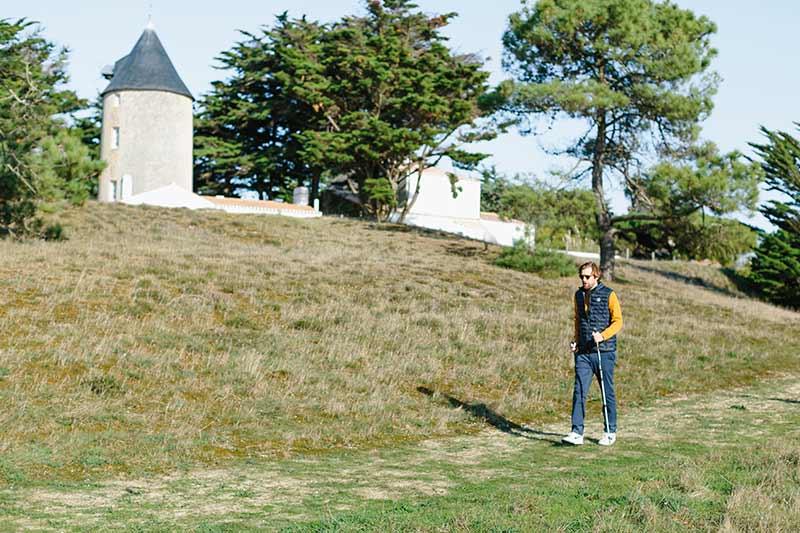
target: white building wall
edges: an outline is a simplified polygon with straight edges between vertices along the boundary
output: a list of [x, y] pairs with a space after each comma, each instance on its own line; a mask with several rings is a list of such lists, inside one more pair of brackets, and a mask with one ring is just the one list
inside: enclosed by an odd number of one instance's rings
[[530, 227], [526, 229], [526, 225], [520, 222], [514, 221], [486, 220], [482, 218], [481, 225], [491, 237], [487, 242], [492, 242], [504, 246], [512, 246], [514, 242], [519, 240], [533, 244], [535, 236], [534, 228]]
[[[447, 172], [436, 168], [429, 168], [424, 171], [420, 185], [420, 190], [417, 199], [409, 213], [411, 215], [431, 216], [455, 218], [480, 219], [480, 181], [476, 179], [460, 176], [455, 186], [459, 189], [457, 196], [453, 198], [450, 180]], [[415, 189], [418, 177], [416, 173], [407, 180], [407, 189], [410, 199]]]
[[[193, 123], [192, 100], [185, 96], [169, 92], [144, 90], [138, 91], [127, 90], [105, 94], [103, 102], [103, 122], [101, 140], [101, 156], [108, 164], [100, 178], [99, 197], [100, 201], [112, 201], [110, 180], [120, 182], [123, 175], [131, 175], [132, 194], [136, 195], [174, 183], [185, 190], [192, 191], [193, 143]], [[118, 128], [118, 147], [116, 143], [114, 128]]]

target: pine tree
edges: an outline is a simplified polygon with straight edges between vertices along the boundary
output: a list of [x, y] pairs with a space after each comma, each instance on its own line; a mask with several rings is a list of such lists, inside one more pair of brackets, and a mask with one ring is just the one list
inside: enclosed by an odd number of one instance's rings
[[33, 183], [37, 191], [37, 197], [40, 207], [51, 210], [65, 203], [79, 205], [97, 194], [98, 177], [105, 165], [104, 161], [91, 157], [89, 147], [85, 145], [81, 136], [83, 130], [65, 128], [58, 131], [55, 135], [45, 138], [37, 149], [30, 155], [30, 165], [33, 176]]
[[316, 112], [304, 97], [304, 92], [318, 83], [316, 72], [320, 67], [316, 62], [321, 25], [303, 18], [291, 20], [284, 14], [277, 18], [275, 27], [263, 29], [260, 34], [241, 32], [245, 39], [217, 57], [221, 69], [230, 73], [229, 79], [212, 82], [212, 90], [200, 99], [200, 110], [195, 122], [195, 189], [200, 193], [234, 195], [253, 190], [262, 199], [291, 199], [293, 187], [300, 185], [310, 186], [312, 199], [318, 196], [321, 170], [298, 155], [302, 147], [296, 135], [317, 119]]
[[662, 152], [696, 141], [697, 124], [710, 113], [718, 78], [707, 70], [716, 52], [709, 41], [716, 28], [711, 21], [667, 1], [645, 0], [540, 0], [525, 4], [519, 12], [512, 14], [503, 41], [505, 50], [504, 67], [513, 74], [515, 81], [502, 84], [501, 91], [509, 96], [508, 110], [520, 116], [561, 117], [577, 120], [586, 126], [584, 132], [563, 151], [578, 160], [578, 171], [574, 177], [590, 176], [596, 203], [595, 218], [600, 233], [601, 267], [606, 277], [613, 278], [616, 225], [623, 221], [612, 212], [604, 191], [608, 181], [617, 177], [626, 187], [640, 160], [656, 145]]
[[447, 45], [441, 30], [456, 14], [433, 16], [422, 13], [408, 0], [368, 1], [366, 16], [349, 16], [328, 25], [280, 15], [275, 26], [257, 34], [244, 34], [247, 38], [219, 56], [222, 68], [233, 74], [226, 80], [213, 83], [213, 89], [201, 102], [202, 110], [196, 124], [196, 182], [198, 191], [231, 194], [238, 189], [258, 192], [261, 197], [290, 197], [294, 185], [311, 185], [311, 198], [317, 198], [321, 178], [346, 176], [351, 198], [359, 201], [358, 209], [382, 219], [398, 209], [402, 218], [416, 195], [403, 195], [406, 178], [448, 157], [458, 168], [473, 168], [486, 156], [465, 150], [464, 144], [493, 137], [494, 132], [475, 123], [488, 112], [482, 105], [488, 76], [479, 57], [454, 53]]
[[[366, 16], [344, 18], [321, 34], [319, 84], [309, 85], [302, 98], [318, 111], [317, 120], [300, 135], [304, 147], [302, 156], [336, 175], [347, 175], [366, 212], [381, 219], [396, 210], [401, 221], [416, 199], [424, 170], [448, 157], [458, 169], [473, 169], [487, 156], [464, 149], [471, 142], [493, 138], [496, 132], [479, 120], [487, 114], [486, 100], [488, 73], [483, 68], [483, 61], [476, 55], [455, 53], [448, 47], [442, 30], [457, 14], [427, 15], [409, 0], [368, 1]], [[406, 181], [413, 173], [417, 173], [417, 190], [407, 190]]]
[[56, 48], [54, 44], [44, 39], [39, 31], [32, 28], [32, 23], [23, 19], [13, 21], [0, 18], [0, 236], [10, 235], [16, 237], [42, 233], [43, 227], [36, 215], [43, 191], [43, 181], [39, 180], [32, 161], [35, 154], [43, 149], [43, 142], [66, 126], [58, 117], [83, 107], [84, 103], [74, 93], [60, 87], [67, 81], [66, 66], [66, 50]]
[[766, 177], [767, 189], [781, 194], [781, 199], [773, 200], [760, 209], [777, 230], [763, 237], [751, 265], [751, 279], [769, 300], [780, 305], [800, 309], [800, 141], [788, 133], [761, 128], [768, 141], [764, 144], [752, 144], [761, 158]]

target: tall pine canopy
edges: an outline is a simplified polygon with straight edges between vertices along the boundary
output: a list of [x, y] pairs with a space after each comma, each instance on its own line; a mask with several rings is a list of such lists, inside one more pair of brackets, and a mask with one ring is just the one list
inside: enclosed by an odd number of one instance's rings
[[788, 133], [761, 128], [767, 139], [766, 143], [753, 145], [762, 160], [762, 166], [765, 172], [767, 189], [779, 193], [780, 199], [772, 200], [760, 210], [777, 229], [763, 238], [752, 261], [751, 274], [754, 283], [770, 301], [787, 307], [800, 308], [800, 141]]
[[479, 56], [452, 52], [441, 30], [456, 14], [426, 15], [408, 0], [370, 0], [363, 16], [349, 16], [328, 25], [280, 16], [275, 26], [256, 34], [245, 34], [246, 39], [219, 57], [222, 68], [232, 74], [227, 80], [213, 83], [213, 90], [202, 99], [196, 139], [196, 182], [201, 192], [256, 191], [262, 198], [289, 197], [294, 185], [311, 185], [311, 199], [317, 197], [322, 178], [337, 178], [350, 189], [342, 196], [357, 201], [357, 209], [382, 219], [398, 210], [402, 217], [414, 200], [416, 191], [406, 191], [406, 179], [446, 158], [459, 168], [472, 169], [486, 156], [466, 150], [464, 145], [495, 136], [487, 123], [478, 123], [489, 111], [485, 107], [488, 75]]
[[92, 183], [102, 168], [102, 164], [93, 159], [73, 132], [67, 132], [63, 115], [80, 110], [85, 104], [73, 91], [62, 88], [68, 79], [66, 71], [67, 53], [43, 37], [40, 29], [35, 28], [32, 22], [23, 19], [17, 20], [0, 19], [0, 236], [20, 237], [44, 234], [45, 230], [37, 213], [43, 204], [67, 200], [77, 202], [83, 201], [91, 193]]
[[616, 226], [621, 221], [611, 209], [605, 193], [608, 180], [618, 178], [625, 187], [634, 187], [633, 179], [648, 156], [686, 146], [696, 140], [697, 124], [710, 113], [718, 79], [708, 69], [715, 52], [709, 41], [716, 28], [710, 20], [670, 3], [651, 0], [540, 0], [524, 4], [520, 11], [511, 15], [503, 40], [505, 51], [504, 66], [515, 78], [503, 87], [509, 98], [508, 111], [523, 116], [576, 119], [585, 125], [584, 133], [563, 148], [578, 161], [577, 177], [589, 175], [597, 206], [595, 217], [600, 234], [601, 267], [608, 278], [613, 277]]
[[298, 155], [302, 147], [296, 136], [317, 119], [314, 109], [303, 95], [317, 83], [319, 67], [318, 60], [321, 26], [304, 18], [291, 20], [285, 14], [278, 17], [274, 28], [265, 28], [258, 34], [242, 32], [245, 39], [217, 57], [221, 69], [229, 73], [229, 79], [212, 82], [212, 90], [200, 99], [200, 110], [195, 123], [195, 187], [200, 193], [234, 195], [247, 191], [255, 192], [262, 199], [290, 199], [293, 186], [310, 185], [314, 197], [318, 189], [320, 170]]

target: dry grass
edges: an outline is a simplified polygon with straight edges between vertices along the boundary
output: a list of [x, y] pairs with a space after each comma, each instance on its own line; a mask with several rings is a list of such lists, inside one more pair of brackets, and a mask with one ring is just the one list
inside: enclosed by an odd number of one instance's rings
[[[301, 220], [92, 204], [65, 217], [70, 239], [65, 243], [0, 244], [0, 399], [5, 407], [0, 415], [0, 479], [8, 483], [34, 479], [78, 479], [109, 474], [166, 471], [198, 462], [213, 464], [236, 458], [369, 446], [477, 430], [480, 422], [418, 391], [421, 386], [468, 403], [481, 402], [514, 421], [540, 423], [564, 416], [571, 394], [571, 359], [566, 352], [570, 332], [573, 280], [546, 280], [490, 265], [498, 250], [462, 240], [340, 219]], [[627, 324], [622, 336], [619, 373], [621, 408], [659, 395], [740, 385], [794, 364], [800, 343], [791, 330], [799, 315], [696, 285], [651, 269], [653, 263], [631, 263], [620, 270], [625, 281], [612, 284], [620, 295]]]

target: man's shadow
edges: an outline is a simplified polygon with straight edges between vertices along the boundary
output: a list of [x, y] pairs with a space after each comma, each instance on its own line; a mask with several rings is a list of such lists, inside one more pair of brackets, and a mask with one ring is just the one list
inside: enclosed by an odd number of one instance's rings
[[[800, 400], [795, 399], [772, 397], [768, 397], [763, 399], [770, 401], [781, 402], [783, 403], [794, 404], [800, 405]], [[742, 394], [741, 397], [751, 398], [762, 399], [762, 397], [752, 394]]]
[[508, 419], [489, 408], [485, 403], [467, 403], [447, 394], [433, 390], [424, 386], [418, 386], [417, 391], [429, 397], [433, 398], [438, 397], [444, 399], [451, 407], [461, 409], [476, 418], [481, 419], [491, 426], [503, 432], [513, 436], [525, 438], [533, 440], [543, 440], [548, 441], [556, 445], [561, 446], [561, 434], [542, 431], [520, 425]]

